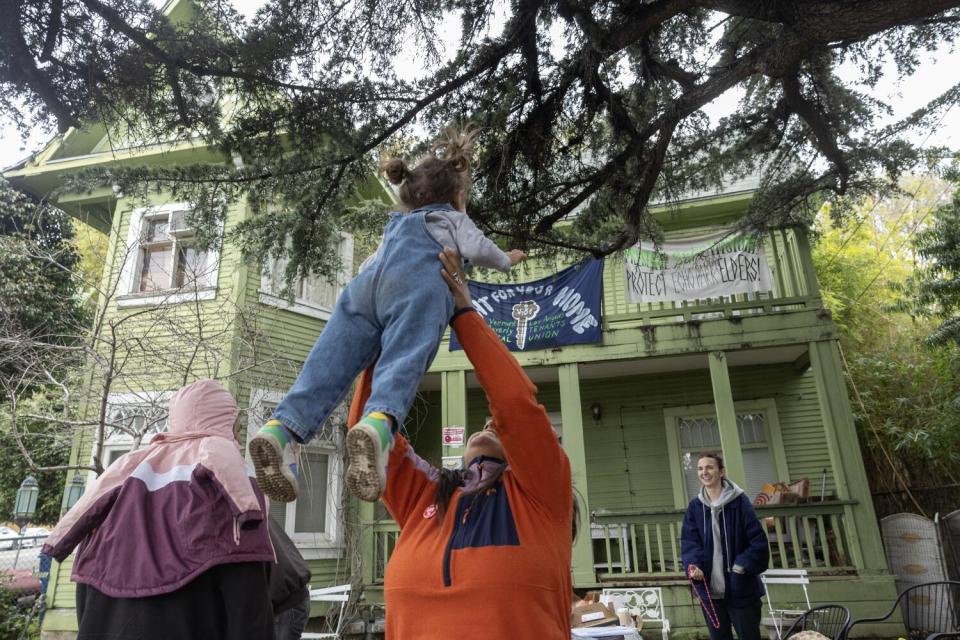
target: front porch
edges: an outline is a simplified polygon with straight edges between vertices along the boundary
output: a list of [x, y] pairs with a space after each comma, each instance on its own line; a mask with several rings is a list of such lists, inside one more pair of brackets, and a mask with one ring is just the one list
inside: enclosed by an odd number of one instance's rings
[[[608, 261], [604, 281], [602, 343], [515, 353], [534, 383], [570, 460], [581, 511], [580, 534], [573, 547], [572, 577], [575, 588], [660, 586], [674, 635], [705, 635], [704, 619], [679, 566], [679, 533], [683, 512], [698, 487], [695, 470], [697, 452], [718, 449], [724, 456], [729, 476], [753, 498], [764, 483], [809, 478], [811, 499], [803, 504], [758, 509], [769, 535], [772, 567], [806, 569], [811, 576], [811, 603], [844, 602], [857, 617], [884, 613], [896, 594], [892, 575], [888, 572], [858, 444], [836, 344], [836, 328], [820, 300], [805, 233], [798, 229], [770, 231], [765, 247], [773, 275], [772, 291], [705, 300], [639, 305], [627, 302], [621, 262]], [[406, 428], [418, 454], [437, 465], [463, 452], [441, 441], [441, 426], [466, 425], [468, 433], [482, 427], [488, 414], [486, 399], [463, 352], [450, 352], [442, 345]], [[380, 599], [385, 568], [399, 536], [397, 528], [380, 506], [364, 505], [361, 510], [363, 571], [368, 599]], [[803, 591], [789, 586], [771, 593], [779, 606], [802, 606]], [[884, 635], [879, 626], [863, 632]]]

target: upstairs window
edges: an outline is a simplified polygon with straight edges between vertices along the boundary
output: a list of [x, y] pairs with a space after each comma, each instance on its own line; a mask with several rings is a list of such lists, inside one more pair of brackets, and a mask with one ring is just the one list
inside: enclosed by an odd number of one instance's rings
[[208, 286], [210, 282], [206, 252], [197, 250], [192, 243], [194, 232], [186, 223], [186, 210], [173, 210], [143, 217], [140, 245], [140, 266], [134, 293], [142, 293], [172, 289], [177, 289], [196, 284], [200, 288]]
[[134, 210], [131, 215], [122, 275], [120, 305], [178, 302], [193, 298], [212, 299], [216, 285], [218, 268], [218, 254], [216, 250], [204, 251], [196, 248], [195, 231], [186, 223], [191, 207], [183, 202], [161, 206]]
[[271, 261], [267, 264], [261, 279], [260, 302], [325, 320], [329, 318], [340, 294], [351, 277], [353, 261], [353, 238], [348, 234], [341, 234], [336, 250], [341, 263], [341, 270], [337, 277], [333, 280], [314, 274], [298, 279], [292, 286], [293, 302], [283, 297], [285, 281], [285, 272], [289, 262], [285, 257]]

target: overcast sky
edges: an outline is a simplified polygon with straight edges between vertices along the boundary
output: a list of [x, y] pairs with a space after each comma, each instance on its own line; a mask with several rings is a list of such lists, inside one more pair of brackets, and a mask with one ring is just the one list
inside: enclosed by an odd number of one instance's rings
[[[960, 81], [960, 52], [943, 50], [926, 57], [916, 73], [911, 77], [900, 79], [891, 73], [884, 77], [874, 90], [862, 89], [875, 97], [887, 102], [893, 107], [894, 113], [886, 122], [892, 122], [905, 117]], [[0, 115], [0, 167], [7, 167], [39, 150], [54, 135], [52, 130], [34, 130], [26, 141], [22, 140], [8, 119]], [[948, 146], [954, 149], [960, 148], [960, 108], [952, 108], [935, 131], [920, 132], [913, 140], [926, 146]], [[404, 47], [406, 57], [401, 59], [397, 67], [403, 77], [410, 78], [421, 76], [416, 47]], [[728, 113], [736, 107], [737, 94], [732, 91], [707, 106], [706, 110], [712, 119]], [[453, 54], [459, 25], [457, 17], [453, 16], [438, 31], [455, 35], [451, 42], [447, 42], [448, 53]], [[236, 0], [240, 10], [248, 16], [252, 15], [261, 0]], [[841, 69], [841, 76], [848, 82], [857, 82], [858, 76], [854, 69]]]

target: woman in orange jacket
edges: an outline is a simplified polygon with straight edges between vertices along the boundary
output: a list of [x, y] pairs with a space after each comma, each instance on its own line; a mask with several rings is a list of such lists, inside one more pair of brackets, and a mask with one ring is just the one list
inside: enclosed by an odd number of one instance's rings
[[[435, 468], [417, 456], [408, 442], [400, 435], [390, 454], [384, 503], [402, 530], [387, 567], [385, 576], [386, 636], [388, 640], [535, 638], [539, 640], [569, 640], [573, 503], [570, 465], [543, 406], [537, 402], [536, 389], [508, 349], [473, 308], [468, 288], [461, 277], [459, 257], [449, 249], [441, 254], [442, 274], [453, 292], [456, 312], [451, 323], [488, 398], [492, 421], [468, 439], [464, 451], [464, 471], [453, 473]], [[351, 406], [350, 425], [359, 420], [370, 385], [370, 370], [363, 374]]]

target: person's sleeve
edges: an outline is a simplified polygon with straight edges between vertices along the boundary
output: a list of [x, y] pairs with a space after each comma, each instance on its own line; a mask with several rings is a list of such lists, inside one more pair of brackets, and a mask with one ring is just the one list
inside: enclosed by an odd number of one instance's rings
[[747, 575], [759, 575], [769, 568], [769, 549], [767, 537], [754, 509], [745, 495], [741, 495], [742, 505], [740, 512], [748, 542], [748, 547], [735, 558], [734, 565], [742, 568]]
[[243, 529], [256, 528], [265, 519], [263, 506], [254, 489], [243, 459], [235, 443], [225, 438], [210, 437], [203, 439], [200, 448], [200, 464], [209, 478], [213, 479], [215, 486], [226, 500], [237, 523]]
[[687, 573], [691, 564], [702, 570], [705, 565], [703, 558], [703, 541], [698, 527], [695, 520], [694, 510], [688, 507], [683, 520], [681, 531], [681, 557], [684, 573]]
[[[388, 462], [386, 487], [382, 499], [392, 517], [402, 528], [425, 492], [431, 491], [435, 493], [438, 470], [418, 456], [405, 438], [398, 434], [395, 438]], [[375, 363], [362, 373], [357, 383], [348, 416], [348, 423], [351, 428], [363, 417], [363, 409], [370, 394]]]
[[562, 448], [545, 409], [537, 400], [537, 390], [515, 358], [478, 313], [472, 311], [455, 316], [452, 324], [467, 356], [473, 365], [480, 384], [487, 396], [496, 431], [502, 443], [511, 472], [523, 491], [559, 519], [568, 519], [572, 503], [572, 480], [569, 460]]
[[123, 460], [119, 459], [91, 484], [84, 494], [57, 524], [46, 539], [42, 552], [62, 562], [87, 535], [103, 522], [115, 502], [123, 481], [128, 475], [127, 465], [122, 464]]
[[455, 228], [455, 239], [457, 243], [457, 247], [462, 257], [468, 260], [471, 264], [499, 270], [503, 272], [509, 272], [512, 267], [510, 257], [491, 240], [487, 238], [468, 216], [464, 215], [458, 219], [458, 223]]

